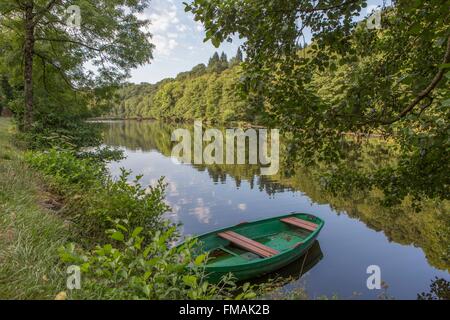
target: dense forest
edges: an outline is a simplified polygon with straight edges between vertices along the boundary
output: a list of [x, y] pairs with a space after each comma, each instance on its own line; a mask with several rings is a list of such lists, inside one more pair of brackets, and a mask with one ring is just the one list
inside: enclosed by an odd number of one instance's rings
[[256, 115], [254, 106], [249, 104], [237, 88], [241, 75], [241, 69], [240, 65], [243, 60], [243, 55], [240, 47], [235, 56], [229, 60], [226, 54], [222, 52], [219, 56], [217, 52], [209, 59], [208, 65], [200, 64], [194, 67], [190, 71], [179, 73], [175, 79], [165, 79], [155, 84], [126, 84], [116, 91], [116, 98], [106, 116], [117, 118], [149, 118], [179, 121], [197, 119], [203, 119], [210, 122], [219, 122], [242, 121], [254, 122]]

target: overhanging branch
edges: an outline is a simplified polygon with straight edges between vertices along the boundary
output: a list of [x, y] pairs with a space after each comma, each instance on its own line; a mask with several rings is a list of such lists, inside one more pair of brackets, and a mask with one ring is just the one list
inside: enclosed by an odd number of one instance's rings
[[34, 51], [34, 54], [40, 58], [44, 61], [45, 61], [59, 72], [59, 73], [68, 86], [74, 91], [78, 91], [77, 90], [71, 82], [65, 73], [60, 66], [59, 66], [53, 61], [52, 60], [36, 51]]
[[98, 48], [90, 46], [82, 42], [76, 41], [77, 40], [65, 39], [60, 39], [42, 38], [36, 38], [36, 41], [41, 41], [60, 42], [65, 42], [79, 45], [87, 48], [88, 49], [95, 51], [100, 52], [104, 49], [101, 48]]
[[[444, 75], [445, 69], [441, 67], [438, 72], [427, 87], [417, 95], [415, 99], [394, 118], [393, 119], [381, 121], [381, 123], [386, 125], [391, 124], [399, 120], [404, 117], [412, 111], [424, 98], [429, 97], [430, 94], [436, 87], [442, 79]], [[448, 37], [447, 41], [447, 45], [446, 52], [442, 64], [450, 63], [450, 37]], [[422, 106], [422, 111], [427, 108], [432, 104], [430, 103]]]

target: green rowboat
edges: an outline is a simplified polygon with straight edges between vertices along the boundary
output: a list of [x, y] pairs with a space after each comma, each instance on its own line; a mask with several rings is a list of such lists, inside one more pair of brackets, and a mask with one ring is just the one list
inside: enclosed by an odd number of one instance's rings
[[231, 273], [240, 281], [261, 276], [281, 268], [289, 264], [302, 256], [314, 242], [324, 224], [323, 220], [315, 216], [304, 213], [290, 213], [292, 214], [251, 222], [245, 222], [232, 227], [222, 229], [202, 235], [198, 237], [198, 249], [202, 252], [209, 252], [209, 259], [205, 269], [211, 282], [218, 282], [223, 275]]

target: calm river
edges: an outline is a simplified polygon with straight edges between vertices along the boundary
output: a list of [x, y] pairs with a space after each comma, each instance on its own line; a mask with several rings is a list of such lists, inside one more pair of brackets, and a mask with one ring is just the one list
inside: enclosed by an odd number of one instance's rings
[[[105, 144], [123, 149], [126, 159], [110, 164], [111, 174], [118, 175], [121, 167], [132, 170], [134, 175], [143, 174], [142, 184], [152, 184], [163, 175], [167, 184], [167, 200], [173, 210], [169, 217], [182, 225], [181, 230], [183, 234], [199, 234], [236, 224], [243, 221], [249, 221], [286, 214], [293, 211], [312, 213], [326, 221], [316, 244], [308, 251], [308, 256], [280, 271], [282, 275], [292, 276], [293, 280], [283, 289], [287, 291], [300, 286], [305, 288], [311, 298], [336, 295], [341, 298], [355, 298], [376, 299], [383, 294], [399, 299], [416, 299], [418, 294], [430, 291], [430, 285], [442, 283], [442, 278], [450, 282], [449, 241], [448, 227], [449, 221], [448, 205], [441, 203], [425, 204], [423, 212], [415, 213], [406, 205], [392, 209], [381, 207], [376, 200], [377, 194], [368, 197], [343, 199], [328, 195], [320, 190], [319, 184], [306, 167], [287, 178], [279, 175], [269, 178], [260, 175], [257, 166], [241, 165], [204, 166], [185, 164], [177, 164], [170, 159], [172, 145], [170, 138], [174, 126], [156, 122], [118, 121], [105, 124]], [[366, 271], [369, 265], [378, 265], [381, 270], [381, 276], [386, 285], [386, 290], [368, 290], [366, 282], [369, 275]]]

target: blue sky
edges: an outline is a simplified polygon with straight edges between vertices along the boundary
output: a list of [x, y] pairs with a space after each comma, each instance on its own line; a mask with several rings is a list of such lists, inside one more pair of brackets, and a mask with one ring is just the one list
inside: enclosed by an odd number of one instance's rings
[[[189, 0], [152, 0], [150, 6], [139, 17], [149, 19], [151, 23], [149, 30], [153, 35], [151, 42], [157, 46], [153, 54], [154, 58], [150, 64], [140, 67], [132, 71], [130, 81], [136, 83], [145, 82], [154, 83], [168, 77], [175, 77], [179, 72], [188, 71], [194, 66], [200, 63], [206, 64], [215, 51], [224, 51], [230, 58], [235, 55], [238, 47], [243, 42], [237, 38], [231, 43], [224, 43], [219, 48], [215, 48], [210, 41], [204, 43], [204, 29], [201, 23], [195, 22], [191, 13], [184, 12], [184, 8], [183, 1], [189, 2]], [[369, 9], [377, 5], [382, 3], [382, 0], [369, 0]]]
[[215, 51], [224, 51], [230, 58], [235, 55], [238, 47], [241, 43], [238, 38], [232, 43], [226, 43], [216, 49], [210, 42], [204, 43], [204, 30], [202, 25], [194, 21], [192, 14], [184, 12], [184, 6], [182, 2], [187, 0], [152, 0], [149, 8], [143, 13], [142, 18], [150, 19], [151, 23], [149, 30], [153, 35], [151, 42], [156, 46], [153, 54], [154, 58], [150, 64], [139, 68], [132, 71], [132, 76], [130, 81], [135, 83], [146, 82], [154, 83], [164, 78], [176, 76], [179, 72], [188, 71], [194, 66], [200, 63], [207, 63], [209, 58], [213, 55]]

